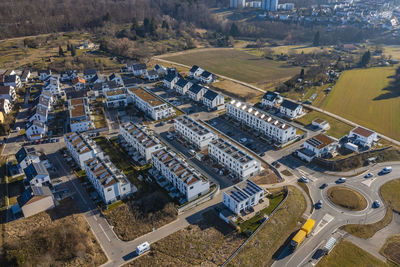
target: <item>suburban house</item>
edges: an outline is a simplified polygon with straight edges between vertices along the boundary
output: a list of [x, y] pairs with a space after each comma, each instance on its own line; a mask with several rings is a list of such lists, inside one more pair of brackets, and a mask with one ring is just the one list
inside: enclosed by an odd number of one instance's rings
[[202, 100], [204, 105], [210, 109], [214, 109], [217, 108], [217, 110], [219, 106], [223, 106], [225, 102], [224, 96], [213, 91], [209, 89], [204, 94]]
[[14, 75], [16, 74], [15, 70], [9, 69], [8, 69], [1, 75], [5, 76]]
[[144, 76], [144, 78], [148, 80], [149, 81], [154, 81], [158, 79], [159, 77], [158, 73], [156, 72], [158, 71], [152, 70], [146, 70]]
[[204, 71], [203, 69], [196, 65], [193, 65], [191, 69], [189, 71], [189, 77], [192, 79], [200, 80], [200, 76]]
[[30, 147], [30, 148], [23, 146], [15, 155], [15, 157], [18, 163], [22, 170], [26, 168], [32, 163], [39, 163], [40, 161], [39, 155], [37, 153], [34, 147]]
[[58, 76], [54, 76], [52, 75], [46, 80], [45, 85], [43, 89], [47, 91], [51, 92], [52, 95], [59, 95], [61, 92], [60, 81]]
[[185, 95], [189, 88], [191, 87], [192, 83], [183, 78], [180, 78], [175, 84], [174, 89], [175, 87], [176, 92], [182, 95]]
[[98, 157], [95, 157], [84, 162], [84, 166], [86, 173], [88, 179], [92, 184], [106, 205], [118, 200], [123, 199], [131, 195], [137, 191], [136, 187], [130, 183], [124, 173], [117, 169], [109, 159], [107, 158], [102, 159]]
[[38, 73], [39, 80], [43, 81], [47, 79], [50, 75], [51, 77], [51, 70], [39, 70]]
[[226, 110], [226, 114], [231, 117], [245, 125], [254, 129], [266, 137], [271, 139], [281, 144], [284, 144], [296, 138], [296, 128], [286, 122], [277, 119], [265, 112], [257, 109], [251, 106], [236, 100], [232, 100], [231, 102], [227, 104]]
[[0, 85], [0, 99], [8, 99], [11, 103], [15, 101], [17, 97], [16, 92], [14, 87], [10, 86], [4, 86]]
[[78, 74], [76, 70], [67, 70], [69, 71], [65, 71], [61, 73], [60, 78], [61, 82], [65, 82], [72, 81], [79, 76], [78, 75]]
[[97, 77], [97, 70], [95, 69], [85, 69], [83, 72], [84, 79], [87, 81], [88, 81], [92, 80], [96, 75]]
[[24, 69], [22, 72], [20, 79], [22, 83], [23, 81], [24, 83], [28, 82], [28, 81], [31, 76], [31, 71], [28, 69]]
[[280, 94], [275, 92], [269, 91], [267, 91], [264, 95], [262, 99], [262, 106], [266, 108], [278, 107], [276, 106], [281, 103], [282, 103], [283, 99], [280, 95]]
[[123, 85], [123, 81], [120, 75], [116, 73], [112, 73], [108, 78], [109, 81], [112, 82], [116, 83], [118, 85]]
[[3, 85], [6, 86], [10, 86], [16, 88], [20, 88], [22, 85], [20, 78], [18, 75], [14, 74], [15, 75], [5, 75], [4, 78]]
[[245, 211], [250, 209], [250, 208], [255, 206], [264, 200], [264, 190], [256, 184], [250, 180], [246, 180], [234, 186], [227, 191], [223, 193], [223, 204], [230, 209], [233, 213], [238, 214]]
[[89, 83], [89, 85], [93, 87], [96, 84], [100, 84], [104, 82], [104, 81], [100, 76], [96, 74], [94, 77], [89, 80], [86, 80], [87, 83]]
[[43, 95], [41, 95], [39, 96], [39, 100], [37, 104], [38, 108], [39, 106], [44, 108], [49, 111], [51, 111], [52, 106], [49, 98]]
[[217, 134], [213, 132], [195, 120], [185, 115], [179, 117], [174, 119], [174, 128], [176, 133], [177, 133], [194, 145], [197, 149], [202, 150], [208, 147], [209, 143], [214, 140], [218, 138]]
[[38, 105], [40, 104], [36, 105], [35, 109], [32, 115], [29, 120], [31, 122], [36, 120], [37, 121], [45, 123], [47, 122], [49, 109], [48, 109], [42, 105]]
[[141, 157], [145, 159], [146, 162], [150, 162], [152, 153], [159, 150], [164, 146], [158, 141], [158, 139], [150, 135], [147, 131], [145, 126], [139, 126], [135, 125], [131, 122], [125, 123], [127, 124], [120, 125], [120, 133], [123, 138], [129, 146], [139, 153]]
[[360, 145], [364, 147], [371, 147], [376, 140], [378, 139], [377, 137], [377, 133], [368, 129], [361, 127], [357, 127], [353, 129], [352, 129], [349, 134], [349, 138], [351, 142], [357, 145]]
[[91, 121], [87, 98], [76, 98], [72, 99], [69, 99], [68, 101], [69, 117], [69, 121], [71, 132], [82, 132], [94, 129], [94, 125], [92, 121]]
[[164, 77], [163, 82], [164, 86], [169, 89], [174, 89], [175, 85], [179, 78], [180, 77], [175, 74], [169, 74]]
[[35, 186], [42, 186], [46, 183], [50, 183], [50, 177], [48, 172], [44, 164], [42, 163], [37, 163], [33, 162], [35, 163], [31, 163], [28, 167], [24, 169], [24, 172], [26, 176], [26, 181], [30, 183], [30, 185]]
[[78, 77], [74, 79], [72, 83], [74, 88], [76, 89], [74, 90], [81, 90], [85, 88], [86, 84], [86, 82], [85, 78], [79, 77]]
[[134, 103], [135, 106], [144, 112], [148, 116], [154, 120], [158, 120], [162, 119], [167, 118], [173, 115], [173, 109], [166, 103], [160, 100], [153, 95], [149, 93], [149, 92], [142, 88], [136, 87], [138, 88], [132, 88], [128, 89], [129, 99], [128, 97], [128, 102]]
[[296, 103], [292, 101], [288, 100], [285, 99], [281, 104], [279, 110], [282, 114], [291, 119], [297, 118], [303, 114], [303, 110], [302, 105]]
[[167, 68], [166, 68], [163, 66], [159, 64], [156, 64], [153, 69], [157, 72], [159, 76], [162, 76], [167, 74]]
[[207, 90], [206, 88], [202, 87], [202, 86], [197, 84], [193, 84], [189, 89], [187, 93], [188, 97], [193, 100], [197, 102], [202, 101], [203, 97]]
[[8, 114], [10, 113], [12, 109], [12, 105], [10, 101], [8, 99], [0, 98], [0, 111], [4, 113], [2, 114]]
[[200, 79], [201, 83], [208, 84], [209, 84], [213, 82], [213, 74], [207, 71], [203, 71], [200, 75]]
[[124, 87], [123, 85], [119, 84], [114, 81], [107, 81], [103, 83], [102, 84], [102, 92], [104, 96], [106, 96], [106, 92], [112, 90], [123, 89]]
[[98, 145], [89, 137], [82, 133], [75, 132], [71, 132], [64, 135], [64, 139], [65, 141], [66, 147], [74, 160], [81, 169], [84, 169], [84, 161], [97, 157], [103, 158], [104, 156], [102, 151]]
[[131, 72], [132, 70], [133, 75], [137, 76], [141, 76], [145, 74], [147, 71], [147, 65], [143, 63], [139, 63], [141, 64], [136, 64], [131, 67]]
[[332, 154], [336, 151], [338, 144], [338, 140], [332, 137], [328, 136], [324, 134], [319, 134], [305, 141], [301, 149], [297, 150], [297, 155], [304, 160], [308, 162], [311, 162], [314, 158], [319, 157], [323, 157]]
[[178, 158], [173, 154], [169, 152], [164, 148], [152, 154], [152, 165], [163, 177], [171, 184], [182, 194], [186, 201], [190, 201], [197, 198], [202, 195], [208, 193], [210, 189], [209, 181], [193, 171], [193, 169], [185, 164]]
[[47, 130], [47, 126], [44, 122], [36, 120], [34, 120], [27, 123], [26, 128], [25, 133], [29, 141], [30, 140], [35, 140], [40, 139], [46, 136]]
[[18, 204], [25, 218], [50, 209], [55, 206], [54, 202], [53, 195], [49, 187], [45, 186], [30, 186], [27, 190], [22, 193], [17, 199]]
[[224, 166], [232, 172], [234, 176], [238, 177], [243, 180], [251, 177], [260, 173], [261, 165], [260, 161], [257, 160], [240, 149], [233, 145], [229, 142], [221, 138], [215, 140], [210, 142], [208, 147], [209, 157]]
[[312, 121], [312, 126], [323, 130], [327, 130], [330, 129], [330, 126], [328, 122], [322, 119], [318, 118]]
[[127, 98], [126, 89], [122, 88], [121, 89], [111, 90], [109, 90], [105, 92], [106, 102], [107, 107], [110, 108], [124, 107], [128, 105]]

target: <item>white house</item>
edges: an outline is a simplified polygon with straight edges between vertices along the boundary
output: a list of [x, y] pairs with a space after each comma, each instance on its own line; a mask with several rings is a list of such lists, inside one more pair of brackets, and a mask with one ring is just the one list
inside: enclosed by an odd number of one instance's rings
[[0, 111], [4, 113], [4, 114], [8, 114], [10, 113], [12, 109], [12, 105], [10, 101], [7, 99], [0, 98]]
[[226, 107], [226, 114], [231, 117], [240, 122], [248, 127], [255, 129], [258, 132], [280, 144], [284, 144], [296, 138], [296, 128], [289, 124], [285, 122], [272, 117], [272, 116], [265, 112], [257, 109], [251, 106], [236, 100], [232, 100]]
[[82, 169], [84, 169], [84, 162], [88, 160], [96, 157], [103, 158], [104, 154], [100, 148], [94, 141], [84, 134], [76, 132], [72, 132], [64, 135], [65, 144], [72, 157], [75, 161], [80, 167]]
[[47, 79], [51, 74], [51, 70], [39, 70], [38, 72], [39, 80], [43, 81]]
[[200, 79], [201, 83], [207, 84], [211, 84], [213, 80], [213, 74], [207, 71], [203, 71], [200, 75]]
[[180, 77], [175, 74], [169, 74], [165, 76], [163, 80], [163, 84], [166, 88], [171, 89], [172, 89], [176, 86], [175, 85], [179, 78]]
[[285, 99], [281, 104], [279, 109], [280, 113], [281, 113], [287, 117], [293, 119], [298, 117], [302, 115], [303, 114], [303, 110], [302, 105], [296, 103]]
[[350, 139], [352, 143], [363, 146], [364, 147], [371, 147], [373, 144], [377, 139], [377, 133], [368, 129], [361, 127], [356, 127], [350, 131], [349, 138]]
[[147, 70], [147, 68], [146, 64], [142, 63], [140, 64], [136, 64], [131, 67], [131, 72], [132, 70], [133, 75], [137, 76], [141, 76], [145, 74]]
[[108, 108], [124, 107], [127, 106], [128, 100], [127, 102], [127, 98], [126, 89], [122, 89], [110, 90], [106, 91], [105, 95], [106, 99], [106, 104]]
[[24, 172], [26, 176], [26, 181], [30, 183], [30, 185], [35, 186], [41, 186], [45, 184], [50, 182], [50, 177], [48, 172], [44, 164], [40, 163], [31, 163], [28, 167], [24, 169]]
[[104, 203], [109, 204], [118, 200], [123, 199], [131, 195], [137, 191], [136, 187], [129, 182], [125, 174], [116, 168], [110, 160], [106, 158], [102, 159], [98, 157], [87, 160], [84, 163], [85, 170], [88, 179], [96, 190], [104, 202]]
[[26, 127], [25, 133], [29, 141], [30, 140], [37, 140], [42, 138], [46, 136], [47, 130], [47, 125], [43, 122], [36, 120], [32, 120], [34, 121], [29, 122]]
[[318, 118], [312, 121], [312, 126], [323, 130], [327, 130], [330, 129], [330, 126], [328, 122], [322, 119]]
[[14, 74], [15, 75], [8, 75], [4, 76], [3, 86], [10, 86], [16, 88], [20, 88], [22, 85], [20, 78], [18, 75]]
[[35, 148], [33, 147], [29, 147], [23, 146], [15, 155], [15, 157], [18, 163], [22, 170], [28, 167], [30, 164], [35, 163], [39, 163], [40, 161], [39, 155], [36, 152]]
[[43, 95], [41, 95], [40, 94], [39, 99], [37, 106], [39, 107], [39, 106], [44, 108], [49, 111], [51, 111], [52, 107], [52, 103], [50, 102], [50, 98], [47, 97]]
[[60, 78], [61, 82], [65, 82], [72, 81], [76, 78], [78, 77], [78, 72], [75, 70], [67, 70], [69, 71], [65, 71], [61, 73]]
[[227, 191], [223, 192], [223, 204], [236, 214], [240, 214], [240, 213], [249, 209], [255, 206], [261, 202], [264, 198], [264, 190], [256, 184], [250, 180], [246, 180], [234, 186]]
[[158, 79], [159, 77], [158, 72], [154, 70], [146, 70], [144, 76], [144, 78], [148, 80], [149, 81], [154, 81]]
[[109, 81], [112, 82], [116, 83], [118, 85], [123, 85], [123, 81], [120, 75], [116, 73], [112, 73], [108, 78]]
[[97, 76], [97, 70], [95, 69], [85, 69], [83, 72], [84, 79], [87, 81], [89, 81], [96, 76]]
[[219, 106], [224, 105], [225, 101], [224, 96], [213, 91], [209, 89], [204, 93], [202, 100], [204, 105], [211, 109], [217, 108]]
[[193, 100], [197, 102], [202, 101], [203, 97], [207, 90], [207, 89], [197, 84], [193, 84], [189, 89], [187, 93], [188, 97]]
[[0, 85], [0, 99], [8, 99], [11, 103], [15, 101], [17, 97], [16, 92], [14, 87], [10, 86], [4, 86]]
[[195, 145], [197, 149], [202, 150], [208, 147], [209, 143], [214, 140], [218, 138], [217, 134], [205, 127], [201, 124], [195, 120], [185, 115], [179, 117], [174, 119], [174, 128], [177, 133], [190, 142]]
[[36, 120], [37, 121], [41, 122], [46, 123], [48, 118], [48, 112], [49, 110], [41, 105], [37, 105], [32, 115], [29, 120], [31, 122]]
[[49, 187], [45, 186], [30, 186], [27, 190], [22, 193], [17, 199], [18, 204], [25, 218], [29, 217], [41, 212], [51, 209], [55, 206], [54, 202], [53, 195]]
[[297, 155], [304, 160], [308, 162], [312, 161], [315, 157], [322, 157], [335, 152], [337, 148], [338, 144], [338, 140], [326, 135], [322, 134], [319, 134], [305, 141], [301, 149], [297, 150]]
[[51, 92], [52, 95], [59, 95], [61, 92], [60, 81], [58, 76], [54, 76], [52, 75], [46, 80], [46, 84], [43, 89], [47, 91]]
[[166, 103], [160, 100], [153, 95], [149, 93], [149, 92], [142, 88], [136, 87], [138, 88], [132, 88], [128, 89], [128, 96], [129, 94], [128, 102], [134, 103], [134, 105], [144, 112], [148, 116], [154, 120], [158, 120], [162, 119], [167, 118], [173, 115], [173, 109]]
[[190, 201], [196, 198], [209, 192], [210, 188], [209, 181], [193, 171], [192, 168], [189, 167], [173, 154], [169, 152], [164, 148], [152, 154], [152, 163], [153, 167], [171, 184], [176, 188], [177, 188], [187, 201]]
[[175, 84], [174, 89], [175, 87], [176, 92], [182, 95], [185, 95], [189, 88], [191, 87], [192, 83], [183, 78], [180, 78]]
[[72, 132], [82, 132], [94, 129], [94, 124], [91, 120], [89, 108], [87, 102], [87, 98], [76, 98], [72, 99], [68, 99], [69, 118], [69, 123], [71, 131]]
[[20, 79], [22, 83], [23, 82], [26, 83], [29, 79], [31, 76], [31, 71], [28, 69], [24, 69], [22, 72]]
[[276, 107], [279, 104], [283, 101], [282, 97], [279, 94], [279, 93], [268, 91], [264, 94], [264, 95], [262, 99], [262, 106], [266, 108]]
[[156, 64], [154, 68], [153, 69], [157, 72], [159, 76], [162, 76], [167, 74], [167, 68], [166, 68], [163, 66], [159, 64]]
[[229, 142], [219, 138], [209, 143], [208, 150], [209, 156], [220, 164], [224, 166], [228, 169], [237, 177], [243, 180], [258, 174], [260, 173], [261, 165], [260, 161], [257, 160], [240, 149], [233, 145]]
[[151, 154], [159, 150], [163, 147], [158, 140], [158, 139], [150, 135], [146, 130], [145, 126], [137, 126], [132, 123], [133, 122], [129, 122], [120, 126], [120, 134], [124, 139], [135, 151], [139, 152], [140, 156], [144, 158], [148, 163], [151, 159]]
[[205, 70], [196, 65], [193, 65], [191, 69], [189, 71], [189, 77], [193, 79], [200, 80], [200, 76], [204, 71]]

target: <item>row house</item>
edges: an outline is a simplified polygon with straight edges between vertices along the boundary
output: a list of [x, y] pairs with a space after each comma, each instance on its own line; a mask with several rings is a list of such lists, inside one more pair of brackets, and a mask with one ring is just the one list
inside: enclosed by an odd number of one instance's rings
[[203, 69], [196, 65], [194, 65], [189, 71], [189, 76], [192, 80], [193, 79], [200, 81], [201, 83], [208, 84], [212, 83], [213, 79], [213, 74]]
[[174, 120], [174, 128], [177, 133], [194, 145], [197, 149], [202, 150], [208, 147], [209, 143], [218, 138], [217, 134], [205, 127], [197, 121], [185, 115], [179, 117]]
[[257, 109], [251, 106], [236, 100], [232, 100], [227, 106], [226, 111], [227, 115], [242, 123], [243, 124], [252, 128], [269, 138], [281, 144], [284, 144], [296, 138], [296, 128], [285, 122], [274, 118], [266, 112]]
[[38, 163], [34, 162], [24, 169], [25, 177], [26, 175], [25, 182], [26, 182], [33, 186], [39, 186], [39, 187], [44, 185], [50, 183], [50, 177], [48, 172], [44, 164], [40, 162]]
[[61, 89], [60, 80], [58, 76], [53, 76], [53, 75], [46, 79], [44, 88], [42, 89], [49, 92], [54, 96], [62, 94], [61, 93]]
[[264, 200], [264, 190], [256, 184], [250, 180], [247, 180], [234, 186], [228, 190], [223, 193], [223, 204], [230, 209], [233, 213], [238, 214], [247, 210], [255, 206]]
[[207, 89], [203, 87], [202, 86], [197, 84], [193, 84], [189, 89], [187, 93], [188, 97], [194, 101], [199, 102], [203, 100], [203, 97], [204, 95], [207, 91]]
[[302, 148], [297, 151], [297, 155], [304, 160], [310, 163], [314, 158], [319, 157], [323, 157], [330, 154], [331, 155], [336, 151], [338, 144], [338, 140], [332, 137], [328, 136], [324, 134], [319, 134], [305, 141]]
[[188, 91], [189, 89], [192, 85], [192, 83], [183, 78], [180, 78], [175, 84], [174, 88], [176, 92], [182, 95], [185, 95]]
[[166, 178], [174, 187], [178, 189], [180, 193], [184, 196], [187, 201], [190, 201], [199, 197], [209, 192], [210, 188], [209, 181], [204, 178], [195, 172], [185, 164], [173, 154], [164, 148], [152, 154], [152, 163], [153, 167], [160, 172], [162, 176]]
[[38, 73], [39, 80], [43, 81], [47, 79], [49, 77], [50, 77], [52, 72], [50, 71], [52, 70], [39, 70]]
[[178, 75], [172, 73], [167, 75], [166, 75], [163, 80], [163, 86], [169, 89], [174, 89], [176, 82], [180, 79]]
[[128, 102], [127, 100], [126, 89], [122, 88], [121, 89], [111, 90], [106, 91], [105, 96], [106, 105], [108, 108], [112, 108], [123, 107], [127, 106]]
[[123, 199], [133, 194], [137, 190], [128, 180], [124, 173], [116, 168], [108, 158], [103, 158], [95, 157], [84, 162], [84, 167], [88, 179], [101, 197], [105, 204], [109, 204], [118, 200]]
[[156, 64], [153, 69], [157, 72], [159, 76], [163, 76], [167, 74], [167, 68], [166, 68], [163, 66], [159, 64]]
[[84, 79], [87, 81], [89, 81], [93, 79], [94, 77], [98, 75], [97, 70], [95, 69], [85, 69], [83, 72]]
[[29, 147], [23, 146], [15, 155], [15, 157], [19, 165], [22, 170], [26, 168], [32, 163], [38, 163], [40, 162], [40, 158], [34, 147]]
[[282, 104], [283, 99], [280, 95], [279, 93], [275, 92], [267, 91], [264, 95], [262, 99], [262, 106], [266, 108], [268, 108], [277, 107], [281, 102]]
[[208, 150], [209, 156], [220, 164], [224, 166], [232, 172], [236, 176], [243, 180], [259, 174], [261, 169], [261, 163], [257, 160], [240, 149], [233, 145], [229, 142], [221, 138], [219, 138], [209, 143]]
[[76, 78], [78, 77], [78, 72], [75, 70], [69, 70], [67, 71], [61, 72], [60, 77], [60, 81], [63, 82], [67, 82], [72, 81]]
[[96, 157], [103, 158], [104, 156], [102, 151], [91, 138], [82, 133], [76, 132], [72, 132], [64, 135], [64, 139], [66, 147], [74, 160], [81, 169], [84, 169], [84, 162], [88, 160]]
[[69, 118], [69, 123], [71, 131], [72, 132], [82, 132], [94, 129], [94, 124], [91, 120], [90, 113], [88, 105], [88, 101], [87, 98], [83, 97], [81, 98], [76, 98], [70, 99], [68, 100]]
[[146, 70], [144, 76], [144, 78], [148, 80], [149, 81], [154, 81], [158, 80], [159, 76], [158, 72], [154, 70]]
[[135, 106], [141, 110], [148, 116], [154, 120], [160, 120], [169, 117], [173, 115], [173, 109], [166, 103], [162, 101], [144, 89], [139, 87], [133, 88], [128, 89], [128, 96], [129, 94], [128, 102], [132, 102]]
[[303, 109], [302, 105], [286, 99], [284, 99], [279, 108], [280, 113], [289, 118], [292, 119], [298, 118], [299, 116], [303, 115]]
[[17, 97], [16, 90], [15, 92], [15, 87], [10, 86], [6, 86], [0, 85], [0, 99], [8, 99], [11, 103], [15, 101]]
[[139, 126], [135, 125], [131, 122], [125, 123], [127, 124], [120, 125], [120, 134], [129, 145], [133, 148], [144, 158], [146, 162], [150, 162], [152, 153], [162, 149], [162, 146], [157, 138], [150, 136], [146, 130], [145, 126]]
[[10, 75], [3, 75], [3, 80], [2, 82], [3, 86], [8, 86], [16, 88], [18, 88], [22, 87], [22, 84], [20, 78], [17, 74], [14, 74]]
[[10, 101], [7, 99], [0, 98], [0, 111], [4, 114], [8, 114], [10, 113], [12, 109], [12, 105]]
[[202, 99], [203, 105], [204, 105], [210, 109], [217, 109], [225, 104], [225, 100], [223, 95], [217, 93], [209, 89], [207, 89], [207, 90], [204, 94]]
[[141, 76], [145, 74], [147, 70], [147, 65], [143, 63], [128, 63], [127, 66], [128, 70], [132, 72], [134, 76]]
[[31, 76], [31, 71], [28, 69], [24, 69], [22, 72], [21, 76], [20, 78], [21, 82], [25, 83], [28, 82], [28, 81]]

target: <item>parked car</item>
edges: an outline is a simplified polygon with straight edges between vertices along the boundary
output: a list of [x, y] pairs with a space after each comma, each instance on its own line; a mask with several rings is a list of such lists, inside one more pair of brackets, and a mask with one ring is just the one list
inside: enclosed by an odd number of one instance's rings
[[258, 155], [262, 157], [266, 155], [264, 154], [266, 153], [262, 152]]
[[381, 174], [387, 174], [392, 172], [392, 167], [390, 166], [386, 166], [388, 167], [383, 168], [381, 172]]
[[216, 121], [212, 121], [211, 124], [211, 126], [216, 126], [217, 124], [217, 122]]
[[308, 183], [309, 181], [309, 179], [304, 176], [301, 177], [301, 179], [300, 177], [298, 181], [304, 183]]
[[373, 174], [372, 173], [368, 173], [363, 177], [365, 178], [369, 178], [373, 177]]
[[380, 206], [380, 202], [377, 200], [375, 200], [372, 205], [373, 208], [379, 208]]
[[328, 185], [327, 183], [323, 183], [319, 188], [322, 189], [326, 188]]
[[347, 179], [343, 177], [341, 178], [340, 178], [335, 182], [338, 183], [345, 183]]
[[243, 143], [247, 142], [247, 138], [244, 137], [239, 140], [240, 143]]

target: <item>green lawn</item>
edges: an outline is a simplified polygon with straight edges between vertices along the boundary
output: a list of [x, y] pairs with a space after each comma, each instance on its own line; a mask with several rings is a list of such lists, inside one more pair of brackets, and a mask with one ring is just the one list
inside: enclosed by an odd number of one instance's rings
[[371, 266], [378, 267], [386, 267], [391, 265], [381, 261], [362, 249], [350, 242], [346, 241], [340, 241], [332, 251], [327, 256], [323, 257], [317, 265], [317, 267], [339, 267], [350, 266], [367, 267]]
[[323, 108], [334, 113], [391, 137], [400, 140], [400, 90], [397, 88], [391, 88], [389, 84], [391, 80], [390, 76], [394, 75], [396, 67], [384, 67], [380, 68], [360, 69], [345, 71], [324, 103]]
[[282, 62], [279, 62], [262, 58], [236, 49], [220, 49], [216, 50], [209, 50], [191, 51], [184, 53], [163, 58], [165, 59], [187, 65], [197, 65], [208, 70], [209, 71], [248, 83], [260, 83], [289, 78], [300, 72], [301, 67], [291, 67]]
[[296, 120], [299, 123], [305, 126], [310, 125], [312, 121], [318, 118], [320, 118], [326, 121], [330, 124], [330, 129], [325, 133], [328, 135], [332, 136], [336, 138], [340, 138], [345, 135], [349, 133], [351, 129], [355, 128], [334, 118], [324, 114], [317, 111], [311, 111], [307, 113], [307, 114], [300, 118]]

